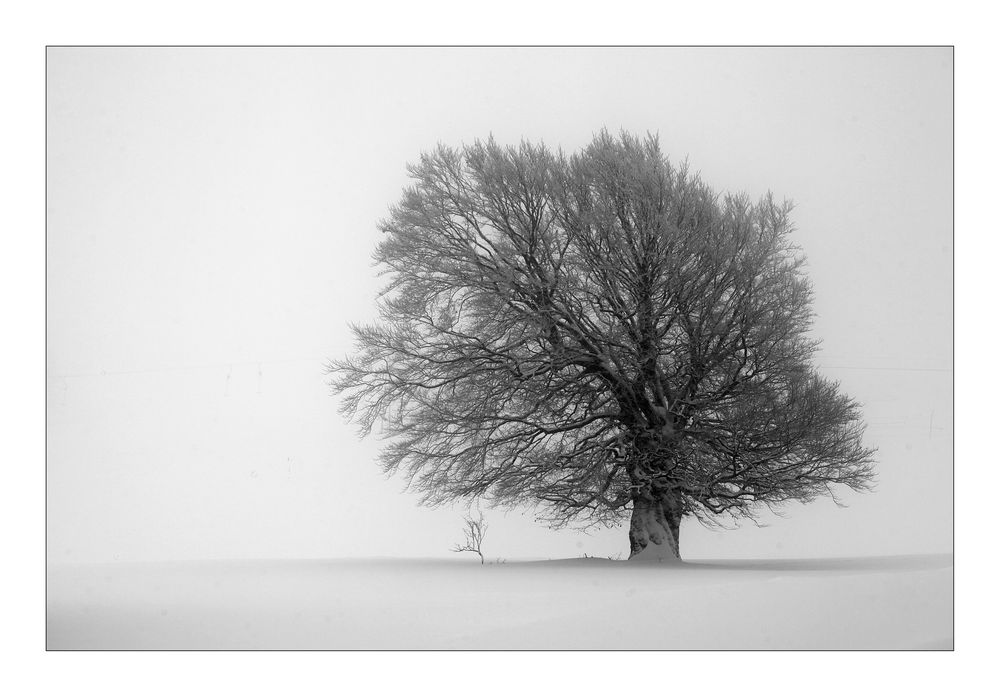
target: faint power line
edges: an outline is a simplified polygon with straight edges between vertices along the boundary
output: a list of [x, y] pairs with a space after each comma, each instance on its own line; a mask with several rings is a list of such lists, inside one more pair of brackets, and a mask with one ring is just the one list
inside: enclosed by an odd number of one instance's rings
[[227, 362], [207, 364], [171, 366], [156, 368], [147, 368], [128, 370], [102, 370], [94, 372], [55, 374], [46, 374], [49, 379], [58, 379], [88, 377], [99, 377], [125, 375], [176, 372], [225, 368], [231, 369], [235, 367], [260, 367], [266, 365], [297, 363], [304, 363], [311, 362], [321, 366], [327, 363], [330, 359], [301, 358], [264, 361]]

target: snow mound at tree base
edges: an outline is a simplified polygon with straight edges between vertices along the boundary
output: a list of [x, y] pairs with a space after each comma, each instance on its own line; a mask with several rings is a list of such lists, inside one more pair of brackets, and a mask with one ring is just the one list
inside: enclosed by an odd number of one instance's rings
[[649, 563], [672, 564], [679, 564], [683, 561], [678, 558], [670, 548], [665, 545], [659, 545], [649, 544], [639, 553], [628, 558], [629, 563]]

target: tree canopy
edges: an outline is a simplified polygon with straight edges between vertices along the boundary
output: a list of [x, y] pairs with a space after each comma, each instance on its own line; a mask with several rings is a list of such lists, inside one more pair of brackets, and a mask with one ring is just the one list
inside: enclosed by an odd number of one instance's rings
[[403, 472], [430, 504], [480, 497], [497, 504], [538, 503], [554, 522], [611, 522], [632, 515], [632, 553], [665, 545], [677, 557], [680, 517], [751, 516], [762, 507], [834, 493], [834, 484], [864, 490], [872, 480], [873, 450], [864, 445], [860, 407], [811, 363], [819, 341], [810, 335], [812, 293], [800, 251], [791, 240], [790, 204], [715, 192], [685, 167], [672, 165], [654, 138], [602, 132], [583, 151], [569, 156], [536, 143], [505, 148], [491, 139], [456, 148], [440, 146], [407, 168], [413, 181], [379, 227], [384, 235], [373, 256], [388, 282], [379, 300], [380, 321], [355, 328], [357, 354], [331, 364], [334, 390], [342, 396], [342, 409], [366, 433], [377, 427], [388, 439], [380, 460], [387, 473]]

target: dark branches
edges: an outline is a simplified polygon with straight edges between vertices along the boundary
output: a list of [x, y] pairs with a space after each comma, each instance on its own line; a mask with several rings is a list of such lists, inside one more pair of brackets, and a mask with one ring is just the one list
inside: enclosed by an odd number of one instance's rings
[[386, 472], [403, 471], [431, 504], [485, 496], [499, 503], [540, 502], [560, 522], [582, 515], [589, 521], [614, 520], [636, 497], [669, 490], [688, 514], [751, 514], [755, 507], [828, 494], [835, 483], [862, 490], [871, 479], [873, 451], [862, 445], [863, 425], [858, 405], [817, 374], [810, 361], [817, 343], [809, 337], [811, 290], [802, 270], [803, 259], [790, 240], [789, 204], [718, 195], [684, 168], [674, 168], [661, 153], [656, 139], [599, 134], [588, 148], [571, 158], [529, 143], [503, 148], [491, 139], [455, 150], [441, 146], [409, 168], [413, 183], [380, 226], [385, 236], [374, 255], [389, 281], [380, 300], [381, 322], [356, 328], [358, 354], [330, 365], [343, 410], [366, 433], [377, 427], [390, 438], [381, 458]]

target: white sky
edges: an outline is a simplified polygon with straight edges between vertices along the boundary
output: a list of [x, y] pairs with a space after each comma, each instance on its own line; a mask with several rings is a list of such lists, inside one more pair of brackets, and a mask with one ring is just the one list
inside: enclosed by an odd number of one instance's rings
[[[846, 510], [825, 501], [787, 508], [787, 519], [765, 518], [770, 527], [717, 533], [686, 523], [681, 550], [686, 557], [812, 556], [951, 551], [952, 534], [952, 61], [950, 49], [701, 49], [50, 49], [48, 55], [48, 555], [52, 561], [226, 557], [441, 556], [460, 536], [460, 509], [419, 509], [399, 478], [386, 481], [372, 462], [378, 441], [360, 442], [340, 418], [325, 385], [322, 362], [351, 351], [347, 321], [370, 319], [379, 282], [369, 264], [378, 221], [406, 183], [404, 164], [439, 141], [454, 145], [493, 133], [499, 141], [538, 140], [574, 151], [602, 127], [659, 132], [664, 151], [689, 161], [712, 186], [794, 199], [798, 241], [810, 259], [825, 370], [866, 405], [870, 442], [880, 448], [880, 487], [874, 495], [845, 495]], [[551, 557], [627, 553], [626, 531], [551, 532], [519, 514], [491, 513], [488, 556]]]

